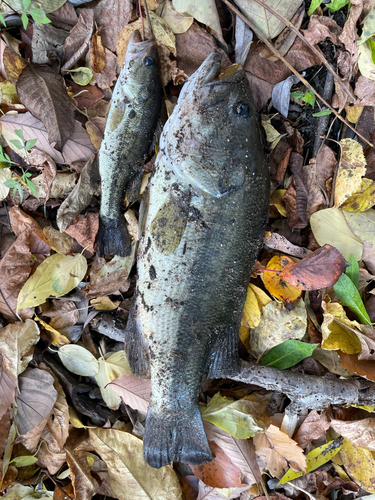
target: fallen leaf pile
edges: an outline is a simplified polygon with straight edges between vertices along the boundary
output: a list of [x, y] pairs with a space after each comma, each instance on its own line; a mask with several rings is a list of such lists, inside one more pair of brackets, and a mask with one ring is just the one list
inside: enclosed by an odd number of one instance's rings
[[214, 460], [200, 465], [174, 463], [157, 470], [145, 464], [142, 441], [151, 383], [132, 374], [123, 349], [123, 335], [135, 286], [140, 202], [156, 157], [148, 157], [139, 199], [124, 213], [132, 243], [131, 256], [104, 259], [95, 255], [101, 192], [97, 155], [102, 139], [112, 92], [121, 68], [131, 34], [136, 30], [151, 36], [143, 0], [9, 0], [0, 4], [0, 204], [0, 491], [5, 499], [43, 498], [89, 500], [95, 495], [126, 500], [294, 499], [347, 500], [375, 494], [375, 314], [375, 119], [375, 8], [372, 1], [352, 0], [274, 2], [270, 0], [147, 0], [152, 29], [159, 50], [161, 80], [165, 90], [161, 121], [171, 114], [183, 84], [215, 47], [221, 49], [223, 76], [244, 68], [263, 129], [271, 181], [269, 220], [263, 247], [249, 284], [238, 338], [242, 371], [231, 379], [205, 381], [200, 394], [201, 412]]

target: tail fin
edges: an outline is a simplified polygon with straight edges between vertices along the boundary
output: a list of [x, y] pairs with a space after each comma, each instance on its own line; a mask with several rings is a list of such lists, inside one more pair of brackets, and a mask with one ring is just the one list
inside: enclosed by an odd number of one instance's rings
[[97, 253], [99, 257], [103, 257], [107, 255], [113, 254], [124, 257], [130, 255], [131, 251], [131, 244], [124, 217], [120, 216], [120, 219], [112, 219], [100, 216], [99, 223], [99, 229], [97, 239]]
[[143, 441], [144, 456], [147, 463], [154, 468], [159, 468], [170, 463], [172, 461], [177, 461], [188, 464], [194, 465], [212, 460], [213, 458], [204, 429], [202, 420], [198, 404], [193, 407], [191, 411], [184, 409], [184, 412], [178, 413], [163, 413], [161, 414], [154, 410], [151, 403], [148, 409], [145, 431]]

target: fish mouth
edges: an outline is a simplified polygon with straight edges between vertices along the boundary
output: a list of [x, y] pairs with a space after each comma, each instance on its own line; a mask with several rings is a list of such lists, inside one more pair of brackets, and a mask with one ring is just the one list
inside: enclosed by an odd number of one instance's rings
[[140, 34], [139, 30], [135, 30], [132, 34], [128, 42], [127, 55], [126, 57], [127, 61], [133, 60], [142, 57], [147, 53], [149, 49], [155, 45], [154, 39], [146, 40], [142, 40], [141, 34]]

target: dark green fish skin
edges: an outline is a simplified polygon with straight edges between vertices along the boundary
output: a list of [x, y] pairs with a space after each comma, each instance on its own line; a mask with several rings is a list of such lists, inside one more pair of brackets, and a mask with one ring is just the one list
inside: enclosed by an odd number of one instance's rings
[[183, 87], [177, 106], [164, 128], [154, 171], [142, 206], [141, 239], [138, 254], [138, 281], [125, 334], [125, 349], [133, 372], [141, 376], [151, 376], [152, 394], [148, 411], [144, 439], [144, 456], [149, 465], [158, 468], [172, 461], [198, 464], [212, 459], [199, 410], [198, 397], [200, 382], [204, 376], [213, 377], [228, 376], [238, 372], [238, 333], [249, 280], [262, 240], [268, 213], [269, 195], [268, 169], [265, 162], [255, 109], [252, 104], [246, 75], [242, 70], [227, 79], [215, 80], [220, 70], [220, 53], [213, 51]]
[[135, 32], [130, 39], [124, 64], [113, 92], [112, 100], [104, 134], [99, 153], [99, 167], [102, 183], [102, 194], [99, 230], [97, 242], [97, 252], [99, 256], [113, 254], [125, 256], [130, 254], [131, 245], [122, 211], [122, 203], [126, 187], [142, 175], [142, 168], [146, 157], [150, 150], [160, 111], [161, 95], [161, 88], [159, 76], [159, 58], [156, 46], [153, 40], [141, 41], [139, 33]]

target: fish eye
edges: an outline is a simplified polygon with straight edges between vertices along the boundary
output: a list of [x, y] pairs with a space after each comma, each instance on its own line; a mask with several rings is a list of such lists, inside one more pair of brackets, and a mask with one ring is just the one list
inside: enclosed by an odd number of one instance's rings
[[151, 67], [155, 65], [155, 59], [153, 57], [149, 56], [144, 59], [144, 65], [147, 67]]
[[234, 110], [237, 115], [240, 116], [245, 117], [249, 116], [249, 106], [245, 103], [239, 102], [234, 106]]

